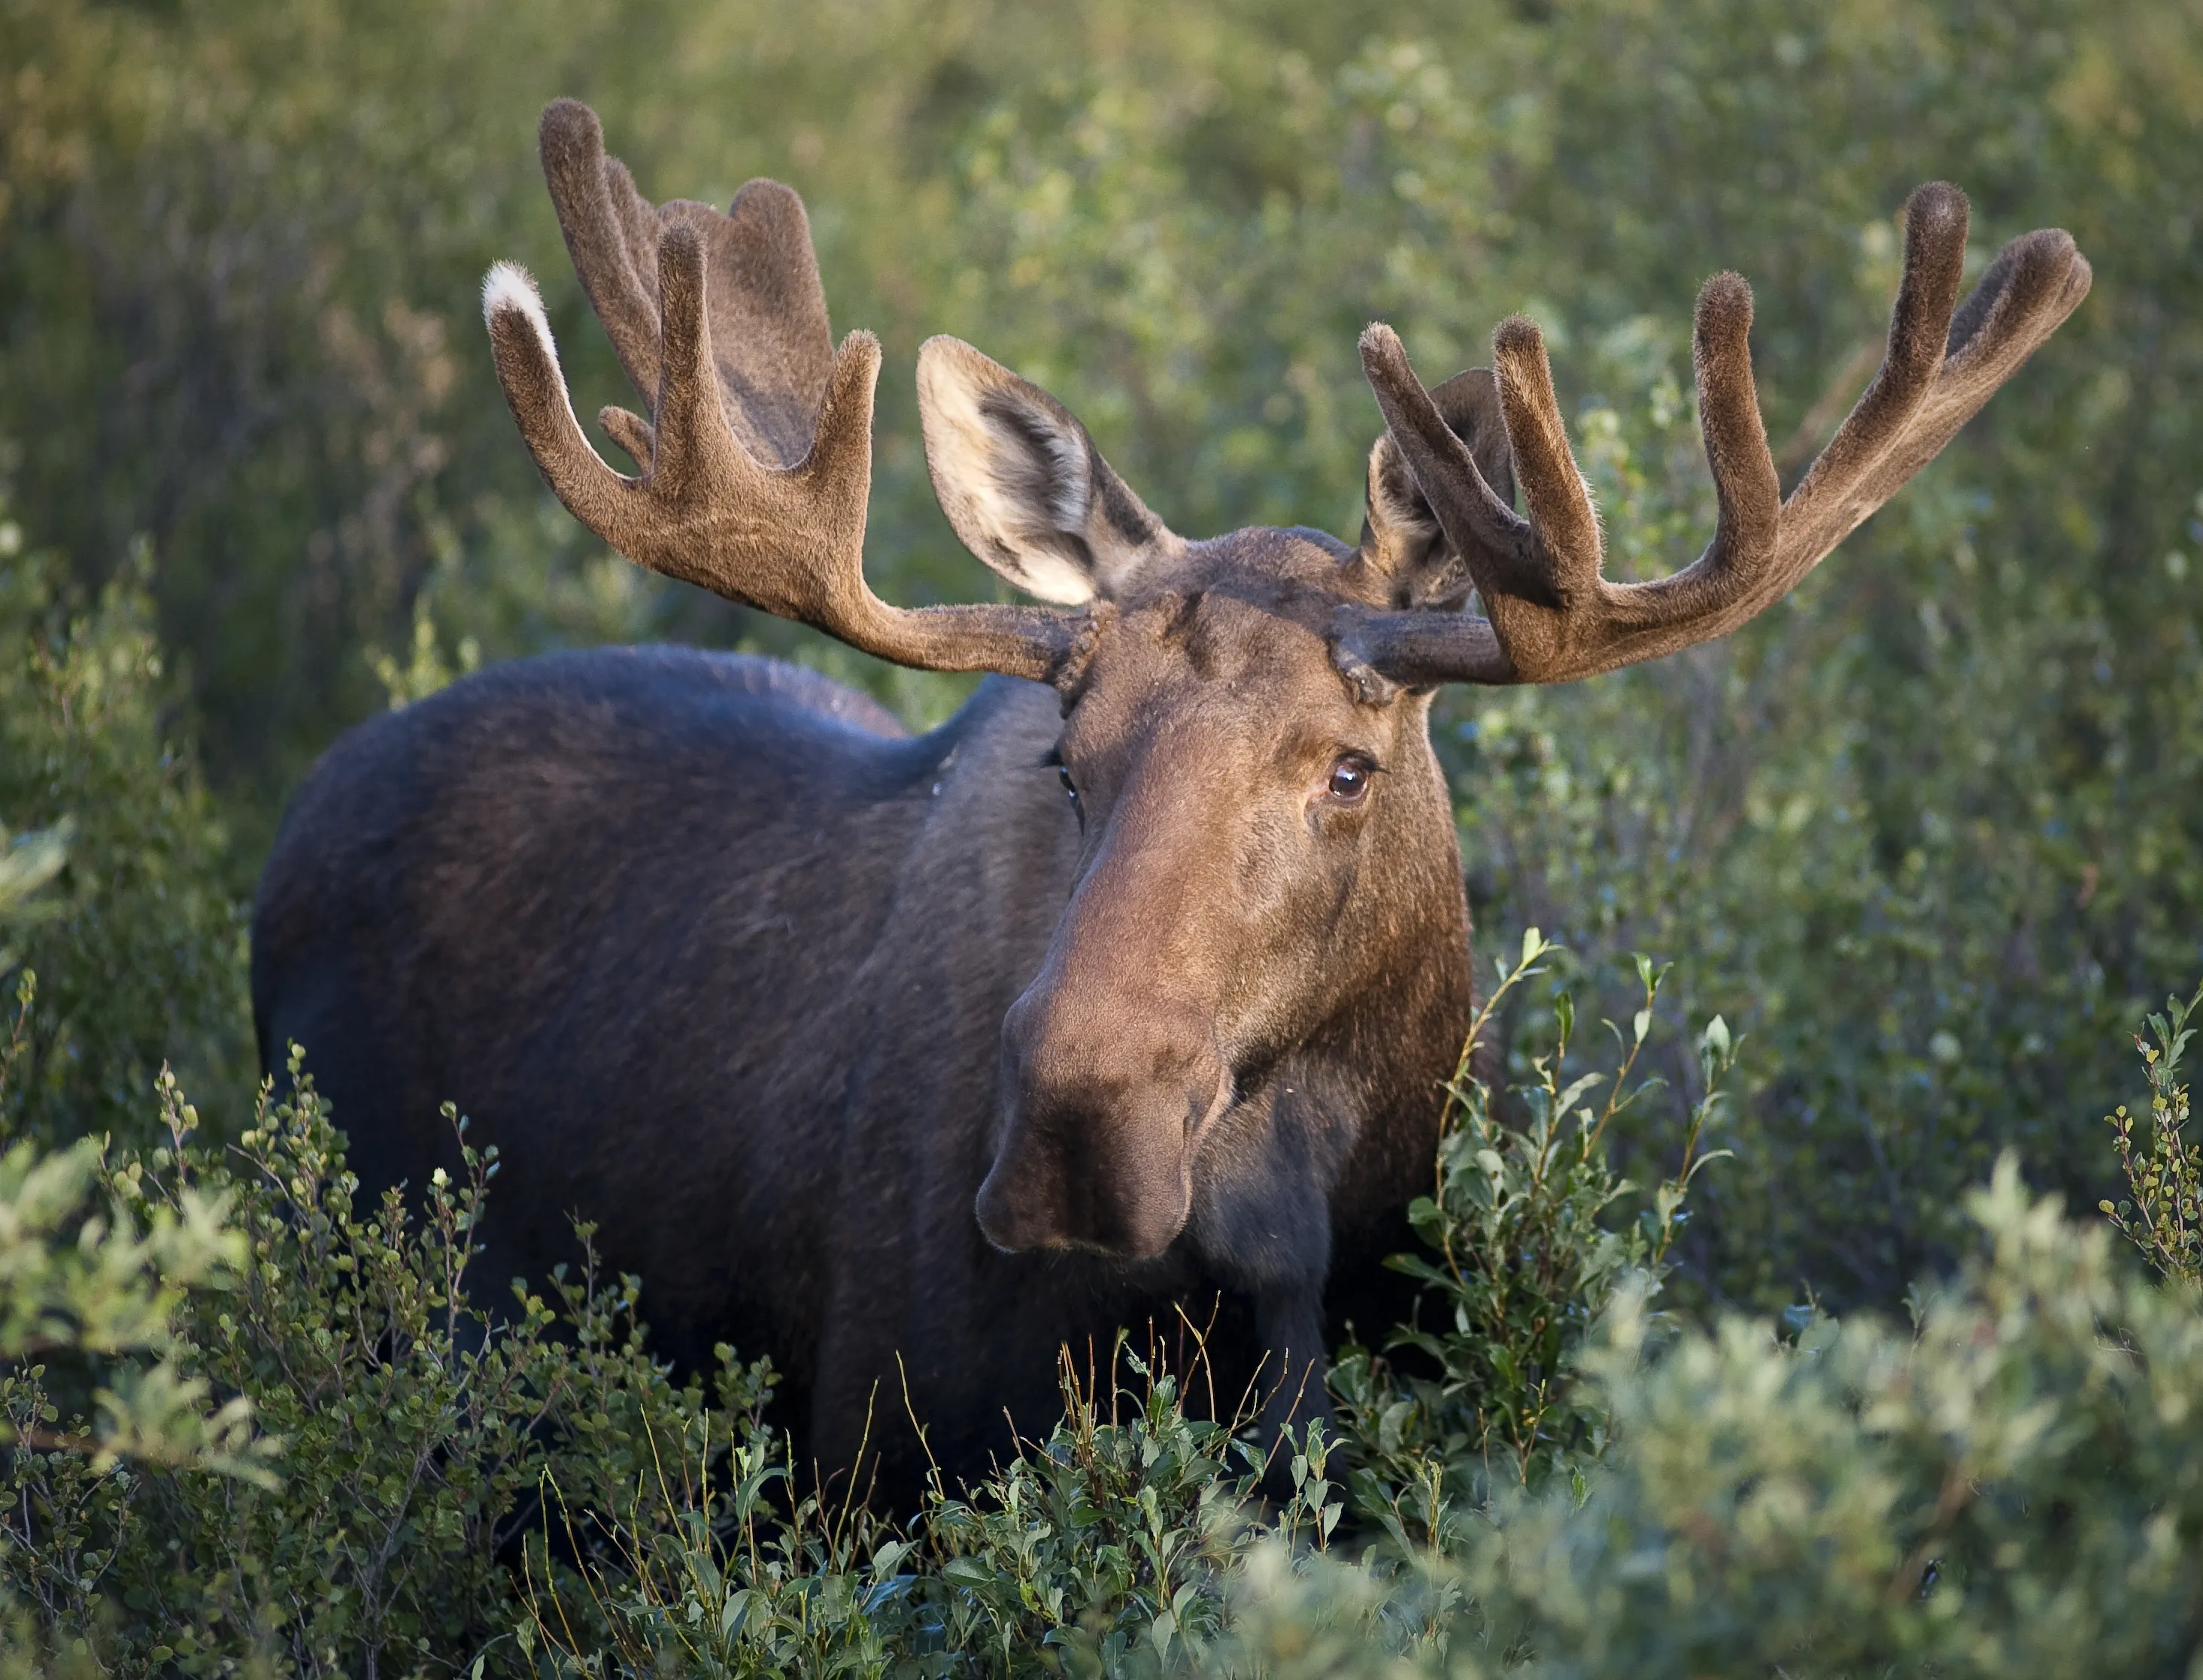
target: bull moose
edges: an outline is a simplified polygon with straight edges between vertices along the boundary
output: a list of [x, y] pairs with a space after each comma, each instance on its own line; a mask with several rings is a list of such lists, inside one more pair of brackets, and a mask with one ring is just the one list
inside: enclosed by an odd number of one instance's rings
[[482, 300], [502, 389], [542, 475], [575, 518], [632, 562], [912, 668], [993, 674], [948, 723], [915, 738], [869, 699], [785, 663], [684, 649], [611, 647], [496, 665], [345, 736], [296, 794], [259, 887], [251, 981], [263, 1061], [301, 1043], [369, 1186], [419, 1181], [456, 1153], [439, 1104], [454, 1099], [505, 1163], [483, 1235], [493, 1275], [540, 1274], [569, 1252], [572, 1211], [597, 1221], [608, 1261], [641, 1274], [658, 1347], [689, 1363], [724, 1339], [779, 1365], [787, 1421], [818, 1464], [854, 1466], [869, 1428], [882, 1489], [907, 1497], [926, 1464], [905, 1406], [952, 1477], [1054, 1416], [1057, 1350], [1196, 1302], [1221, 1394], [1260, 1373], [1273, 1424], [1320, 1405], [1325, 1327], [1374, 1313], [1407, 1202], [1428, 1182], [1442, 1095], [1473, 1011], [1469, 926], [1450, 803], [1426, 723], [1440, 685], [1568, 682], [1722, 636], [1769, 607], [1935, 454], [2082, 299], [2091, 271], [2063, 231], [2014, 239], [1958, 304], [1969, 209], [1947, 184], [1912, 194], [1886, 360], [1856, 408], [1787, 498], [1766, 442], [1750, 364], [1751, 291], [1733, 273], [1708, 280], [1695, 307], [1694, 369], [1719, 517], [1710, 546], [1684, 570], [1645, 584], [1604, 578], [1599, 523], [1568, 443], [1539, 329], [1518, 317], [1497, 327], [1493, 364], [1426, 389], [1390, 328], [1369, 326], [1360, 354], [1386, 427], [1372, 449], [1359, 544], [1302, 528], [1184, 539], [1141, 502], [1064, 406], [961, 341], [932, 338], [916, 365], [926, 459], [941, 506], [970, 551], [1039, 604], [887, 605], [862, 576], [877, 342], [860, 330], [835, 345], [803, 205], [787, 186], [752, 180], [729, 209], [643, 198], [585, 106], [561, 100], [541, 120], [542, 165], [578, 277], [650, 416], [606, 407], [600, 423], [641, 469], [625, 477], [599, 458], [575, 416], [535, 286], [511, 264], [490, 270]]

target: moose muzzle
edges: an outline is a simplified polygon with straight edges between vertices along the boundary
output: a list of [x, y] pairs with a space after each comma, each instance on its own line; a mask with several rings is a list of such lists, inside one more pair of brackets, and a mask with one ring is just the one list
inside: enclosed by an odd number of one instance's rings
[[1230, 1101], [1230, 1080], [1206, 1013], [1182, 1007], [1066, 1009], [1065, 999], [1029, 992], [1009, 1012], [1004, 1026], [1002, 1103], [995, 1158], [976, 1201], [982, 1233], [997, 1247], [1009, 1251], [1078, 1247], [1138, 1259], [1161, 1255], [1184, 1226], [1190, 1212], [1192, 1156], [1201, 1134]]

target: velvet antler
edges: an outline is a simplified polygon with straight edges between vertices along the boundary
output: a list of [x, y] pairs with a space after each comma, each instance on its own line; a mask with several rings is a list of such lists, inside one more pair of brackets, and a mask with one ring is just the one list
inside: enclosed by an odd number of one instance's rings
[[1905, 268], [1882, 366], [1856, 407], [1787, 501], [1764, 435], [1749, 358], [1751, 292], [1739, 275], [1722, 273], [1705, 283], [1697, 305], [1693, 350], [1704, 435], [1718, 503], [1716, 534], [1698, 561], [1668, 577], [1636, 585], [1605, 580], [1599, 525], [1567, 439], [1541, 336], [1527, 319], [1510, 318], [1495, 333], [1495, 363], [1505, 427], [1526, 510], [1521, 516], [1487, 484], [1468, 446], [1447, 425], [1389, 327], [1372, 325], [1361, 339], [1364, 368], [1393, 437], [1446, 536], [1468, 564], [1485, 614], [1343, 609], [1334, 640], [1338, 663], [1364, 685], [1561, 683], [1654, 657], [1729, 633], [1775, 603], [1938, 451], [2087, 295], [2091, 270], [2066, 233], [2043, 229], [2012, 240], [1958, 308], [1968, 219], [1966, 199], [1954, 186], [1934, 182], [1915, 191], [1906, 206]]
[[686, 200], [654, 207], [638, 193], [624, 165], [604, 154], [599, 121], [584, 105], [562, 99], [546, 109], [540, 134], [545, 171], [573, 262], [628, 374], [651, 405], [651, 419], [607, 407], [601, 422], [644, 470], [621, 475], [597, 456], [574, 414], [538, 292], [522, 269], [499, 263], [484, 283], [484, 308], [500, 380], [518, 426], [546, 481], [577, 520], [633, 562], [771, 614], [812, 625], [879, 657], [919, 669], [995, 671], [1049, 681], [1076, 644], [1080, 619], [1046, 609], [997, 605], [895, 609], [872, 594], [861, 573], [879, 345], [869, 333], [853, 332], [836, 351], [802, 203], [789, 188], [762, 180], [744, 186], [727, 215]]

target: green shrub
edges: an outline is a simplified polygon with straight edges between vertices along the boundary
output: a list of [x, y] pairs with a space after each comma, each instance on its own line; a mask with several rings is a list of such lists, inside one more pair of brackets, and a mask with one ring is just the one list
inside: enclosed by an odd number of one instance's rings
[[105, 1134], [148, 1144], [160, 1135], [145, 1099], [159, 1070], [171, 1061], [219, 1112], [241, 1113], [251, 1088], [243, 919], [225, 830], [187, 750], [173, 744], [170, 687], [154, 631], [143, 565], [112, 582], [90, 604], [73, 599], [52, 554], [24, 549], [21, 532], [0, 510], [0, 981], [11, 990], [22, 964], [38, 975], [34, 1006], [15, 1018], [21, 1032], [3, 1103], [17, 1133], [55, 1142]]
[[[2203, 1323], [2189, 1292], [2153, 1285], [2114, 1265], [2106, 1228], [2079, 1228], [2027, 1193], [2009, 1160], [1967, 1205], [1983, 1241], [1956, 1279], [1923, 1296], [1915, 1328], [1821, 1319], [1792, 1341], [1743, 1316], [1658, 1338], [1633, 1296], [1622, 1295], [1584, 1367], [1617, 1443], [1582, 1490], [1503, 1491], [1451, 1558], [1423, 1558], [1409, 1577], [1340, 1576], [1308, 1586], [1278, 1559], [1247, 1572], [1234, 1599], [1237, 1671], [1277, 1674], [1443, 1672], [1461, 1676], [2034, 1676], [2192, 1674], [2203, 1642]], [[1399, 1614], [1401, 1595], [1440, 1612], [1419, 1622]]]
[[[144, 1218], [121, 1196], [99, 1207], [97, 1192], [108, 1177], [102, 1147], [89, 1138], [52, 1153], [29, 1141], [13, 1141], [0, 1157], [0, 1443], [30, 1452], [86, 1455], [95, 1474], [124, 1459], [216, 1471], [273, 1487], [264, 1461], [268, 1442], [252, 1437], [251, 1402], [239, 1395], [210, 1413], [205, 1408], [209, 1384], [179, 1370], [175, 1316], [192, 1290], [225, 1288], [244, 1260], [245, 1240], [225, 1225], [227, 1197], [203, 1198], [192, 1188]], [[99, 1360], [96, 1429], [57, 1433], [58, 1412], [46, 1392], [43, 1357], [50, 1353]], [[18, 990], [17, 1033], [0, 1046], [0, 1094], [22, 1046], [20, 1030], [36, 987], [27, 973]], [[165, 1069], [161, 1105], [180, 1134], [192, 1122]]]
[[1613, 1169], [1604, 1144], [1609, 1127], [1657, 1083], [1630, 1082], [1652, 1029], [1663, 971], [1636, 958], [1642, 1001], [1626, 1029], [1609, 1021], [1619, 1065], [1573, 1075], [1567, 1062], [1574, 1023], [1574, 995], [1563, 988], [1551, 997], [1556, 1032], [1546, 1053], [1530, 1057], [1532, 1082], [1515, 1092], [1527, 1116], [1520, 1128], [1503, 1119], [1500, 1095], [1469, 1076], [1476, 1046], [1509, 994], [1559, 954], [1533, 928], [1479, 1011], [1449, 1091], [1432, 1196], [1416, 1200], [1409, 1218], [1426, 1252], [1397, 1256], [1391, 1264], [1420, 1282], [1423, 1313], [1391, 1333], [1383, 1353], [1413, 1350], [1406, 1368], [1360, 1347], [1343, 1349], [1330, 1381], [1364, 1459], [1354, 1477], [1358, 1506], [1404, 1540], [1410, 1525], [1426, 1538], [1447, 1529], [1446, 1512], [1482, 1505], [1495, 1485], [1538, 1486], [1557, 1471], [1575, 1475], [1604, 1448], [1605, 1421], [1576, 1378], [1575, 1364], [1592, 1324], [1626, 1279], [1658, 1288], [1690, 1187], [1702, 1168], [1727, 1152], [1702, 1147], [1734, 1050], [1721, 1017], [1708, 1023], [1700, 1047], [1704, 1092], [1686, 1124], [1677, 1166], [1639, 1210], [1615, 1226], [1617, 1207], [1639, 1192]]
[[[220, 1271], [159, 1276], [168, 1367], [194, 1392], [246, 1402], [256, 1429], [249, 1480], [146, 1462], [127, 1438], [72, 1419], [60, 1434], [91, 1437], [103, 1452], [16, 1451], [6, 1464], [0, 1580], [15, 1605], [37, 1608], [50, 1636], [89, 1638], [113, 1671], [217, 1673], [257, 1655], [297, 1674], [463, 1671], [480, 1658], [511, 1662], [517, 1590], [497, 1555], [513, 1541], [543, 1478], [575, 1481], [574, 1461], [612, 1486], [633, 1477], [653, 1432], [703, 1407], [703, 1388], [676, 1385], [645, 1353], [632, 1283], [554, 1278], [549, 1300], [517, 1290], [505, 1308], [468, 1296], [470, 1239], [494, 1160], [466, 1148], [467, 1179], [428, 1185], [416, 1217], [395, 1196], [360, 1206], [326, 1107], [304, 1082], [292, 1103], [262, 1104], [230, 1151], [207, 1151], [192, 1136], [193, 1114], [166, 1088], [171, 1144], [99, 1158], [86, 1145], [32, 1171], [97, 1167], [97, 1182], [117, 1204], [114, 1229], [199, 1230], [209, 1210], [227, 1210]], [[6, 1383], [7, 1422], [21, 1440], [51, 1427], [56, 1414], [38, 1366], [17, 1365]], [[767, 1374], [729, 1365], [719, 1376], [720, 1400], [754, 1411]]]
[[[531, 1549], [533, 1630], [522, 1636], [560, 1674], [1017, 1674], [1072, 1658], [1113, 1674], [1184, 1662], [1212, 1647], [1224, 1626], [1224, 1583], [1238, 1558], [1266, 1532], [1250, 1500], [1264, 1457], [1226, 1425], [1184, 1415], [1177, 1380], [1120, 1346], [1097, 1383], [1064, 1366], [1065, 1418], [973, 1488], [933, 1488], [909, 1533], [900, 1533], [851, 1500], [830, 1504], [818, 1494], [773, 1502], [771, 1484], [794, 1480], [770, 1440], [754, 1432], [734, 1445], [717, 1483], [704, 1429], [659, 1447], [657, 1473], [628, 1491], [599, 1488], [588, 1522], [564, 1530], [583, 1566], [562, 1580], [546, 1547]], [[1337, 1524], [1342, 1502], [1324, 1472], [1331, 1448], [1317, 1424], [1291, 1462], [1294, 1492], [1274, 1518], [1274, 1532], [1321, 1545]]]
[[[800, 1483], [761, 1414], [771, 1374], [724, 1351], [712, 1380], [676, 1383], [647, 1356], [634, 1283], [583, 1270], [493, 1312], [470, 1295], [470, 1250], [496, 1163], [467, 1147], [463, 1181], [431, 1182], [415, 1217], [395, 1197], [360, 1207], [327, 1110], [303, 1081], [293, 1104], [263, 1103], [227, 1151], [206, 1150], [172, 1081], [157, 1105], [170, 1141], [145, 1152], [13, 1143], [0, 1158], [0, 1409], [14, 1441], [0, 1471], [0, 1577], [16, 1660], [99, 1662], [105, 1672], [983, 1675], [1038, 1672], [1593, 1676], [2182, 1674], [2203, 1643], [2203, 1317], [2192, 1285], [2117, 1267], [2106, 1225], [2080, 1229], [2024, 1189], [2009, 1158], [1968, 1205], [1982, 1240], [1952, 1281], [1922, 1292], [1909, 1329], [1863, 1315], [1680, 1324], [1649, 1307], [1706, 1135], [1703, 1099], [1668, 1181], [1627, 1221], [1600, 1123], [1625, 1111], [1659, 976], [1645, 968], [1645, 1014], [1616, 1028], [1616, 1067], [1571, 1078], [1563, 1040], [1534, 1058], [1520, 1126], [1466, 1081], [1412, 1262], [1432, 1312], [1395, 1340], [1445, 1375], [1425, 1379], [1354, 1354], [1341, 1370], [1343, 1441], [1316, 1424], [1290, 1447], [1286, 1496], [1267, 1503], [1256, 1441], [1183, 1412], [1178, 1374], [1119, 1347], [1106, 1371], [1065, 1371], [1065, 1418], [972, 1488], [936, 1488], [908, 1530]], [[103, 1388], [94, 1418], [61, 1417], [42, 1359], [81, 1355]], [[2184, 1011], [2161, 1017], [2147, 1065], [2169, 1119]], [[1502, 980], [1515, 993], [1555, 953], [1534, 939]], [[1711, 1088], [1733, 1048], [1711, 1029], [1701, 1041]]]

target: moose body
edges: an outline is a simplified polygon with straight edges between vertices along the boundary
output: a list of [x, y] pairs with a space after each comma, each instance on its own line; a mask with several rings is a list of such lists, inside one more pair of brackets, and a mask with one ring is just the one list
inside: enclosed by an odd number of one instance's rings
[[[1431, 1157], [1438, 1087], [1464, 1019], [1468, 949], [1457, 879], [1433, 916], [1421, 1041], [1387, 1011], [1352, 1064], [1292, 1057], [1272, 1068], [1240, 1124], [1266, 1129], [1260, 1169], [1243, 1171], [1227, 1213], [1146, 1261], [1078, 1253], [1007, 1254], [986, 1241], [972, 1211], [993, 1155], [1002, 1017], [1039, 969], [1078, 875], [1081, 826], [1046, 758], [1062, 729], [1055, 694], [1037, 684], [994, 678], [942, 728], [913, 739], [873, 703], [799, 668], [746, 656], [652, 648], [596, 650], [501, 664], [354, 731], [328, 755], [294, 800], [263, 885], [256, 923], [255, 1004], [269, 1060], [297, 1041], [351, 1137], [352, 1165], [374, 1190], [460, 1164], [439, 1104], [452, 1100], [501, 1156], [477, 1276], [496, 1286], [576, 1259], [570, 1216], [593, 1219], [607, 1262], [641, 1275], [654, 1347], [686, 1366], [708, 1365], [715, 1341], [775, 1357], [782, 1413], [822, 1464], [849, 1465], [869, 1429], [883, 1489], [906, 1497], [925, 1467], [905, 1405], [944, 1467], [968, 1473], [1055, 1414], [1058, 1347], [1107, 1349], [1119, 1325], [1190, 1351], [1187, 1321], [1206, 1341], [1217, 1399], [1227, 1410], [1256, 1382], [1262, 1361], [1317, 1349], [1328, 1283], [1332, 1323], [1390, 1323], [1384, 1257]], [[1324, 1127], [1344, 1099], [1377, 1112], [1357, 1162]]]
[[1351, 1317], [1369, 1335], [1390, 1323], [1381, 1261], [1429, 1171], [1442, 1096], [1472, 1015], [1468, 934], [1449, 792], [1429, 744], [1427, 711], [1440, 685], [1571, 681], [1728, 633], [1779, 598], [1935, 452], [2082, 298], [2089, 270], [2063, 233], [2012, 240], [1960, 304], [1967, 208], [1954, 187], [1922, 186], [1907, 205], [1905, 268], [1882, 368], [1804, 480], [1783, 495], [1757, 408], [1744, 281], [1717, 274], [1699, 295], [1693, 356], [1719, 524], [1698, 561], [1653, 582], [1613, 583], [1535, 327], [1513, 319], [1494, 335], [1495, 363], [1426, 390], [1389, 328], [1363, 333], [1362, 363], [1387, 425], [1371, 451], [1361, 543], [1296, 528], [1184, 539], [1145, 507], [1055, 399], [954, 339], [928, 340], [917, 367], [928, 463], [944, 513], [972, 552], [1042, 605], [889, 606], [862, 577], [877, 342], [858, 332], [835, 347], [800, 202], [784, 186], [753, 181], [727, 212], [643, 199], [584, 107], [560, 101], [544, 115], [543, 162], [575, 267], [651, 417], [607, 408], [600, 421], [641, 470], [616, 474], [580, 429], [533, 281], [499, 264], [483, 296], [500, 382], [539, 469], [570, 511], [630, 559], [907, 666], [996, 674], [947, 726], [913, 740], [859, 696], [774, 663], [660, 650], [566, 655], [493, 669], [356, 732], [328, 754], [295, 801], [263, 879], [255, 923], [253, 995], [265, 1057], [301, 1042], [370, 1182], [419, 1182], [454, 1154], [438, 1105], [456, 1101], [506, 1161], [484, 1232], [490, 1270], [536, 1275], [570, 1253], [570, 1214], [595, 1221], [607, 1261], [641, 1273], [659, 1346], [693, 1363], [721, 1338], [781, 1365], [801, 1447], [829, 1469], [861, 1468], [868, 1438], [886, 1490], [907, 1495], [926, 1460], [906, 1414], [951, 1477], [972, 1472], [1053, 1412], [1058, 1349], [1104, 1351], [1119, 1324], [1204, 1334], [1221, 1408], [1256, 1383], [1269, 1430], [1320, 1407], [1322, 1339]]

